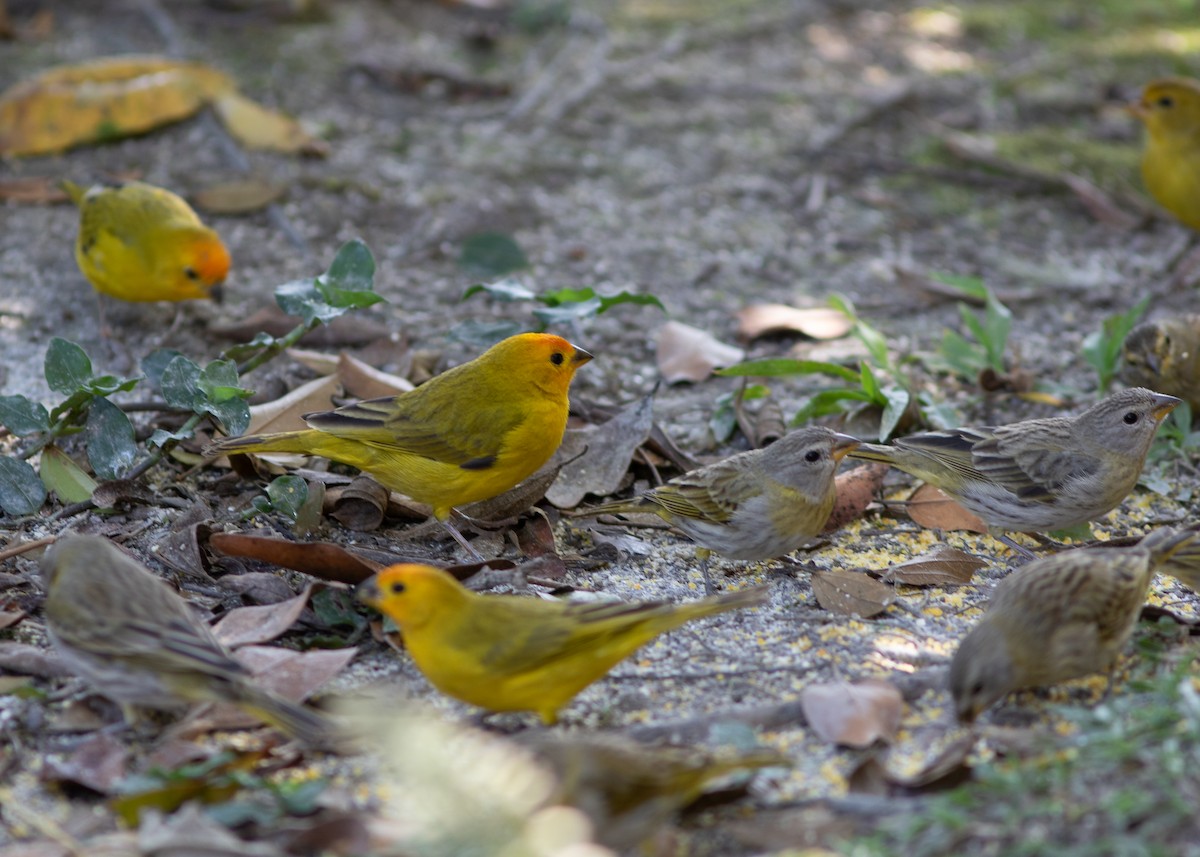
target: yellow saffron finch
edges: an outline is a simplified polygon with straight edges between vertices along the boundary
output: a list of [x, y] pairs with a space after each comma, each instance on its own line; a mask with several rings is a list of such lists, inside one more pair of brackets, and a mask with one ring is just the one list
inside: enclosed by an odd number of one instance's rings
[[569, 412], [568, 389], [576, 370], [593, 356], [558, 336], [528, 332], [505, 339], [471, 361], [444, 372], [411, 391], [395, 396], [363, 401], [328, 412], [305, 415], [309, 430], [229, 438], [211, 445], [209, 454], [287, 452], [317, 455], [357, 467], [378, 479], [385, 486], [431, 506], [435, 516], [468, 551], [472, 550], [448, 519], [454, 507], [494, 497], [512, 488], [540, 468], [560, 445]]
[[395, 621], [414, 663], [435, 687], [447, 695], [491, 711], [534, 711], [548, 725], [556, 722], [560, 707], [649, 640], [689, 621], [733, 609], [761, 605], [769, 595], [766, 587], [741, 590], [678, 605], [665, 602], [617, 603], [570, 603], [513, 596], [485, 596], [468, 590], [444, 570], [419, 564], [399, 564], [384, 569], [359, 587], [359, 598]]
[[62, 184], [80, 210], [80, 225], [74, 251], [79, 268], [97, 292], [126, 301], [174, 301], [211, 298], [230, 270], [231, 258], [217, 232], [202, 223], [197, 214], [183, 199], [168, 190], [135, 180], [114, 186], [96, 185], [87, 190], [66, 180]]
[[1146, 133], [1141, 168], [1144, 182], [1153, 198], [1187, 227], [1200, 231], [1200, 81], [1188, 78], [1164, 78], [1146, 84], [1140, 99], [1129, 106], [1129, 110], [1144, 123]]

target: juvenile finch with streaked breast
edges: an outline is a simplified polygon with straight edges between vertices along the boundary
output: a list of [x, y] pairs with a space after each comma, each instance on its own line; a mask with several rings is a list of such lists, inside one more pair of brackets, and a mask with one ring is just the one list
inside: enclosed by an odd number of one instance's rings
[[1116, 508], [1135, 487], [1159, 424], [1180, 400], [1141, 387], [1114, 393], [1076, 416], [1033, 419], [997, 427], [983, 426], [928, 432], [897, 439], [890, 445], [863, 444], [848, 453], [850, 457], [884, 462], [938, 487], [981, 518], [993, 531], [1042, 532], [1067, 529], [1093, 520]]
[[182, 598], [154, 574], [103, 537], [74, 535], [60, 539], [45, 555], [40, 566], [46, 597], [43, 610], [48, 635], [66, 664], [100, 693], [120, 703], [129, 722], [135, 706], [172, 711], [196, 702], [231, 702], [310, 745], [325, 745], [331, 736], [329, 723], [317, 713], [256, 687], [251, 673], [230, 656]]
[[676, 477], [629, 500], [614, 501], [581, 510], [581, 514], [651, 513], [666, 521], [700, 545], [702, 549], [734, 560], [757, 561], [786, 555], [821, 535], [836, 500], [834, 477], [839, 461], [860, 443], [857, 439], [819, 426], [797, 429], [766, 447], [744, 452]]
[[1200, 314], [1184, 314], [1143, 323], [1134, 328], [1123, 342], [1121, 377], [1126, 383], [1148, 387], [1166, 394], [1176, 396], [1189, 404], [1194, 418], [1200, 414]]
[[959, 720], [968, 722], [1015, 689], [1043, 687], [1095, 673], [1110, 672], [1131, 636], [1155, 570], [1169, 571], [1171, 556], [1200, 538], [1198, 531], [1160, 528], [1130, 547], [1074, 549], [1035, 560], [999, 581], [982, 619], [964, 638], [952, 660], [948, 680]]
[[449, 696], [492, 711], [534, 711], [547, 726], [556, 722], [559, 712], [574, 696], [648, 641], [691, 620], [764, 603], [768, 596], [767, 587], [746, 589], [681, 604], [662, 602], [575, 603], [504, 595], [486, 596], [470, 591], [443, 569], [417, 564], [399, 564], [384, 569], [359, 587], [358, 598], [392, 619], [399, 628], [408, 654], [433, 686]]
[[561, 443], [569, 412], [568, 389], [577, 369], [592, 359], [592, 355], [556, 335], [528, 332], [504, 339], [473, 360], [440, 374], [412, 390], [399, 395], [363, 401], [330, 411], [305, 415], [309, 430], [226, 438], [208, 447], [207, 455], [283, 452], [317, 455], [357, 467], [375, 477], [382, 485], [432, 507], [433, 515], [466, 550], [475, 553], [448, 518], [455, 507], [495, 497], [516, 486], [548, 461]]

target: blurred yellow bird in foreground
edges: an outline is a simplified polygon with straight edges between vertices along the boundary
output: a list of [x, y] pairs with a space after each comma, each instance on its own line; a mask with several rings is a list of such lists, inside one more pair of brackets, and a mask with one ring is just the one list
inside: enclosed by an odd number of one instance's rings
[[997, 531], [1042, 532], [1072, 528], [1110, 512], [1134, 489], [1160, 422], [1180, 402], [1177, 398], [1134, 387], [1112, 394], [1077, 416], [1033, 419], [997, 427], [963, 427], [951, 430], [927, 432], [895, 440], [892, 445], [863, 444], [848, 453], [850, 457], [881, 461], [937, 486]]
[[1200, 537], [1198, 531], [1161, 528], [1130, 547], [1075, 549], [1035, 560], [1000, 581], [980, 622], [964, 638], [951, 662], [949, 682], [959, 720], [969, 722], [1008, 693], [1019, 688], [1047, 686], [1094, 673], [1111, 671], [1132, 633], [1156, 569], [1172, 574], [1171, 556]]
[[1188, 227], [1200, 231], [1200, 81], [1188, 78], [1165, 78], [1146, 84], [1139, 101], [1129, 105], [1129, 111], [1145, 124], [1146, 137], [1141, 166], [1144, 183], [1154, 199]]
[[834, 477], [839, 461], [860, 443], [857, 439], [816, 425], [795, 430], [766, 447], [741, 453], [675, 478], [630, 500], [616, 501], [581, 510], [585, 515], [644, 512], [654, 514], [676, 527], [707, 551], [735, 560], [757, 561], [787, 555], [822, 533], [836, 499]]
[[61, 183], [80, 211], [80, 225], [74, 251], [79, 268], [97, 292], [126, 301], [178, 301], [219, 296], [218, 286], [225, 280], [231, 265], [230, 255], [217, 233], [202, 223], [196, 212], [181, 198], [168, 190], [135, 180], [114, 186], [97, 185], [86, 190], [66, 180]]
[[284, 452], [318, 455], [365, 470], [387, 487], [432, 507], [434, 516], [470, 553], [475, 553], [449, 521], [452, 508], [501, 495], [538, 470], [560, 446], [569, 411], [568, 389], [577, 369], [593, 357], [557, 335], [528, 333], [506, 338], [475, 359], [440, 374], [411, 391], [395, 396], [363, 401], [328, 412], [305, 415], [309, 430], [227, 438], [208, 447], [207, 454], [230, 454]]
[[768, 597], [767, 587], [747, 589], [678, 605], [665, 602], [617, 603], [571, 603], [514, 596], [484, 596], [468, 590], [444, 570], [419, 564], [399, 564], [384, 569], [359, 587], [359, 598], [395, 621], [414, 663], [436, 688], [448, 695], [491, 711], [535, 711], [548, 726], [556, 722], [558, 711], [580, 691], [648, 641], [691, 620], [737, 608], [761, 605]]
[[329, 723], [320, 715], [256, 687], [254, 677], [225, 651], [205, 623], [193, 613], [185, 601], [154, 574], [101, 536], [74, 535], [60, 539], [43, 557], [41, 568], [46, 597], [43, 610], [48, 634], [67, 666], [102, 694], [122, 704], [128, 722], [132, 720], [131, 705], [173, 711], [193, 702], [231, 702], [310, 745], [324, 745], [330, 737]]
[[1178, 397], [1187, 402], [1192, 411], [1193, 420], [1200, 415], [1200, 314], [1182, 314], [1139, 324], [1129, 333], [1123, 343], [1121, 377], [1126, 383], [1144, 386]]

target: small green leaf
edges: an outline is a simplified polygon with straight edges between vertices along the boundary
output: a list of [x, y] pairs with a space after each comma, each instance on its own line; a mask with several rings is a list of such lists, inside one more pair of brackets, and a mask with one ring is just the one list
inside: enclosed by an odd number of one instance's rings
[[475, 284], [468, 288], [464, 293], [461, 300], [465, 300], [478, 293], [485, 293], [490, 297], [502, 302], [513, 302], [531, 300], [535, 299], [537, 295], [516, 278], [509, 277], [487, 284]]
[[87, 456], [94, 472], [101, 480], [113, 480], [122, 478], [137, 459], [138, 450], [133, 427], [125, 413], [107, 399], [99, 398], [92, 402], [89, 410], [85, 433], [87, 441]]
[[291, 520], [295, 520], [308, 495], [308, 489], [306, 481], [302, 477], [291, 475], [285, 475], [274, 479], [267, 487], [266, 492], [274, 510]]
[[146, 441], [148, 445], [160, 448], [171, 442], [177, 442], [187, 440], [195, 436], [193, 431], [180, 431], [172, 432], [162, 429], [156, 429]]
[[161, 388], [161, 380], [166, 367], [175, 357], [182, 356], [182, 353], [174, 349], [157, 349], [141, 360], [141, 368], [144, 375], [154, 388]]
[[256, 355], [264, 349], [273, 345], [276, 341], [275, 337], [265, 332], [259, 332], [248, 342], [233, 345], [223, 351], [222, 356], [229, 359], [238, 360], [243, 360]]
[[0, 424], [4, 425], [12, 434], [22, 437], [46, 431], [50, 428], [49, 415], [44, 405], [20, 395], [0, 396]]
[[473, 276], [484, 278], [495, 278], [529, 267], [528, 260], [518, 244], [510, 235], [496, 232], [484, 232], [467, 236], [462, 245], [458, 261], [459, 267]]
[[818, 361], [783, 358], [775, 358], [741, 362], [730, 367], [716, 370], [714, 375], [739, 377], [746, 376], [769, 377], [783, 377], [797, 375], [819, 374], [835, 377], [848, 382], [855, 383], [859, 381], [859, 373], [837, 364]]
[[367, 623], [366, 617], [359, 611], [351, 594], [346, 590], [329, 588], [318, 591], [312, 596], [311, 606], [318, 619], [328, 627], [354, 632], [365, 627]]
[[892, 435], [908, 407], [910, 400], [909, 392], [900, 388], [888, 388], [882, 392], [887, 402], [882, 411], [879, 433], [879, 440], [882, 442]]
[[737, 425], [736, 413], [734, 407], [735, 395], [731, 393], [724, 393], [717, 398], [715, 409], [708, 422], [708, 427], [714, 438], [718, 443], [722, 443], [731, 437]]
[[179, 355], [169, 362], [162, 374], [160, 382], [164, 398], [171, 407], [190, 411], [199, 412], [203, 405], [205, 397], [199, 385], [201, 370], [199, 365], [183, 355]]
[[0, 506], [9, 516], [20, 516], [34, 513], [44, 504], [47, 495], [45, 486], [31, 465], [26, 461], [6, 456], [0, 456]]
[[624, 304], [632, 304], [642, 306], [655, 306], [666, 312], [666, 307], [656, 296], [647, 294], [636, 294], [625, 291], [612, 296], [601, 296], [601, 306], [599, 312], [601, 314], [614, 307]]
[[583, 301], [537, 308], [533, 310], [533, 315], [541, 321], [543, 325], [562, 324], [567, 324], [596, 315], [601, 311], [601, 301], [598, 297]]
[[375, 261], [371, 252], [365, 243], [357, 239], [353, 239], [342, 245], [326, 273], [319, 278], [323, 284], [339, 292], [351, 292], [372, 291], [376, 267]]
[[810, 397], [808, 401], [797, 413], [791, 421], [791, 425], [799, 425], [810, 419], [844, 412], [846, 408], [841, 404], [846, 401], [864, 402], [868, 404], [874, 404], [872, 398], [860, 389], [846, 388], [837, 388], [819, 392]]
[[44, 373], [48, 384], [52, 390], [63, 395], [71, 395], [81, 388], [93, 375], [92, 362], [82, 347], [61, 337], [54, 337], [48, 346], [44, 362]]
[[241, 387], [236, 365], [232, 360], [220, 359], [209, 362], [199, 376], [198, 383], [199, 387], [206, 395], [210, 401], [219, 403], [233, 399], [248, 399], [252, 392]]
[[567, 288], [545, 293], [539, 299], [546, 305], [552, 307], [589, 302], [597, 297], [596, 292], [589, 287], [581, 288]]
[[1116, 374], [1121, 357], [1125, 338], [1136, 325], [1146, 310], [1150, 300], [1149, 295], [1128, 311], [1111, 317], [1104, 320], [1101, 330], [1090, 333], [1084, 340], [1082, 346], [1082, 354], [1087, 363], [1097, 372], [1100, 391], [1106, 391]]
[[250, 418], [249, 406], [245, 400], [240, 398], [234, 398], [219, 402], [210, 402], [205, 406], [204, 410], [218, 420], [227, 435], [239, 435], [244, 433], [249, 424]]
[[276, 302], [287, 314], [298, 316], [308, 324], [318, 321], [327, 323], [353, 309], [366, 308], [385, 299], [372, 290], [375, 264], [368, 248], [361, 241], [355, 240], [343, 244], [327, 272], [312, 280], [296, 281], [279, 286], [275, 291]]
[[53, 492], [62, 503], [69, 504], [79, 503], [90, 499], [97, 486], [96, 481], [89, 475], [69, 456], [54, 445], [48, 445], [41, 451], [39, 467], [40, 477], [47, 490]]
[[980, 301], [986, 301], [988, 296], [989, 292], [983, 280], [977, 277], [939, 273], [933, 273], [929, 276], [934, 280], [953, 287], [967, 296]]
[[521, 332], [524, 328], [519, 323], [512, 321], [486, 321], [468, 320], [455, 325], [449, 332], [448, 337], [453, 340], [474, 346], [489, 347], [506, 338]]
[[118, 392], [128, 392], [135, 388], [142, 379], [138, 377], [130, 378], [122, 378], [112, 375], [102, 375], [94, 377], [83, 385], [83, 390], [95, 396], [105, 397]]

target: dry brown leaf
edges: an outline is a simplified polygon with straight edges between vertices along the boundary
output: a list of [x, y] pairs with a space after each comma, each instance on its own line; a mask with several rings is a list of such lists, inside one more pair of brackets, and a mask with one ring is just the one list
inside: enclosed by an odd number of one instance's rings
[[388, 506], [389, 490], [375, 480], [367, 476], [358, 476], [346, 487], [327, 493], [329, 514], [348, 529], [363, 532], [376, 530], [382, 524]]
[[240, 533], [214, 533], [209, 544], [214, 550], [229, 556], [257, 559], [317, 577], [322, 580], [355, 585], [371, 577], [382, 564], [353, 553], [338, 545], [325, 542], [299, 543], [277, 538]]
[[885, 611], [896, 596], [893, 588], [874, 579], [864, 573], [841, 571], [819, 571], [811, 573], [811, 581], [813, 590], [820, 607], [842, 615], [870, 618]]
[[218, 95], [213, 101], [213, 108], [231, 135], [244, 146], [251, 149], [263, 149], [285, 153], [324, 157], [328, 154], [329, 144], [307, 133], [296, 120], [261, 105], [233, 90], [229, 90]]
[[964, 585], [970, 583], [976, 570], [986, 567], [986, 562], [964, 551], [944, 545], [938, 545], [931, 551], [892, 566], [881, 575], [884, 579], [894, 582], [917, 586], [943, 586]]
[[554, 460], [565, 462], [557, 479], [546, 493], [546, 498], [558, 508], [575, 508], [589, 492], [601, 496], [613, 493], [623, 480], [635, 451], [649, 436], [653, 422], [653, 396], [649, 395], [625, 407], [606, 423], [568, 431]]
[[907, 502], [907, 511], [911, 519], [923, 527], [951, 531], [966, 531], [986, 534], [990, 531], [982, 519], [962, 506], [933, 485], [926, 483], [911, 494]]
[[281, 636], [293, 626], [306, 606], [312, 591], [311, 583], [303, 592], [291, 599], [273, 604], [241, 607], [229, 611], [211, 630], [223, 646], [232, 649], [250, 644], [267, 642]]
[[18, 83], [0, 95], [0, 155], [17, 156], [54, 153], [82, 144], [135, 135], [190, 116], [219, 93], [234, 89], [231, 78], [204, 64], [146, 55], [133, 55], [100, 59], [54, 68]]
[[899, 727], [904, 705], [900, 691], [885, 681], [871, 679], [856, 683], [840, 682], [826, 684], [810, 685], [801, 692], [800, 700], [809, 725], [818, 736], [828, 742], [860, 749], [867, 747], [879, 740], [891, 742]]
[[[340, 390], [337, 377], [328, 376], [315, 379], [304, 384], [279, 399], [250, 407], [250, 420], [245, 434], [257, 434], [304, 429], [308, 426], [302, 418], [304, 414], [327, 410], [332, 406], [332, 397]], [[293, 453], [263, 453], [260, 457], [272, 462], [299, 467], [309, 456]], [[228, 466], [228, 457], [214, 458], [211, 463], [221, 466]]]
[[656, 360], [660, 373], [669, 384], [681, 381], [700, 382], [710, 377], [714, 369], [729, 366], [741, 361], [746, 353], [741, 349], [721, 342], [705, 331], [674, 321], [669, 321], [660, 328], [657, 337]]
[[209, 214], [232, 215], [252, 213], [263, 209], [283, 198], [289, 188], [284, 184], [255, 177], [247, 177], [208, 186], [193, 193], [191, 198], [196, 207]]
[[836, 497], [835, 505], [824, 529], [825, 533], [832, 532], [861, 517], [882, 488], [883, 480], [890, 467], [886, 463], [873, 462], [838, 474], [835, 479]]
[[413, 390], [414, 386], [409, 380], [377, 369], [343, 351], [338, 357], [337, 374], [347, 392], [352, 395], [361, 399], [367, 399], [398, 395]]
[[268, 690], [294, 702], [300, 702], [341, 673], [357, 653], [357, 648], [327, 649], [316, 649], [304, 652], [277, 647], [261, 646], [248, 646], [235, 652], [235, 658], [254, 674], [259, 684]]
[[800, 308], [779, 304], [757, 304], [745, 308], [737, 313], [739, 337], [749, 340], [771, 333], [786, 332], [797, 332], [814, 339], [824, 340], [839, 338], [848, 334], [854, 323], [841, 311], [828, 307]]
[[45, 756], [41, 775], [42, 781], [77, 784], [103, 795], [113, 794], [115, 785], [126, 777], [130, 751], [108, 731], [100, 730], [62, 757], [50, 753]]

